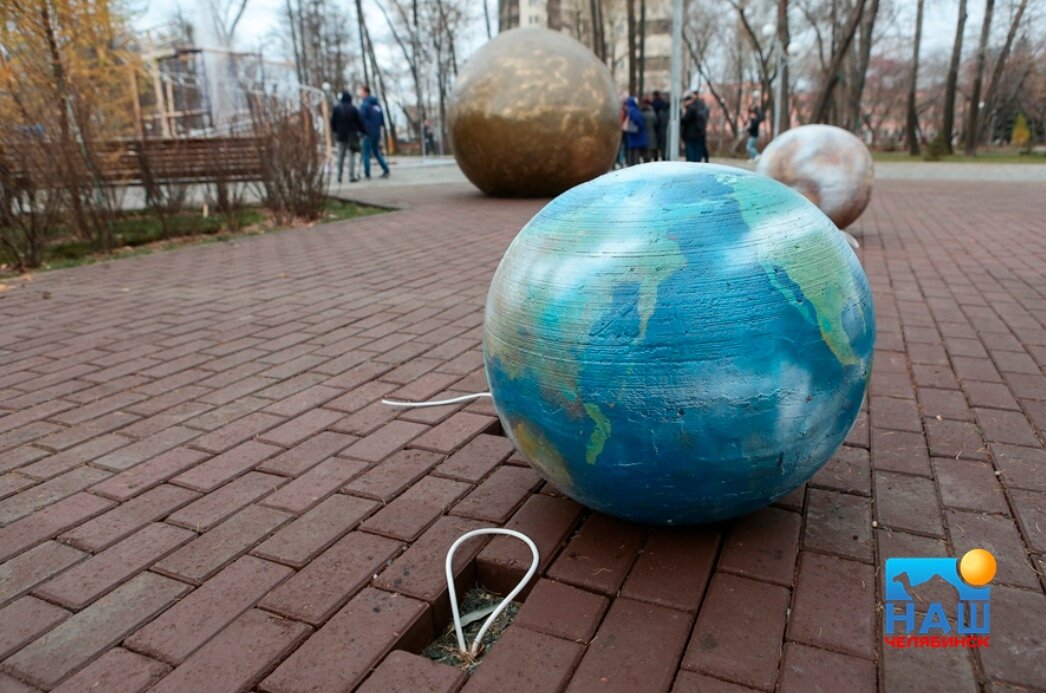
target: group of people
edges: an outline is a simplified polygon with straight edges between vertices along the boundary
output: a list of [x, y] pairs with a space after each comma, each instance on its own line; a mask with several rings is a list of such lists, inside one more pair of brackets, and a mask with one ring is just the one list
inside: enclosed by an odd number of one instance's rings
[[370, 179], [372, 155], [383, 171], [381, 178], [388, 178], [391, 173], [382, 152], [382, 131], [385, 126], [384, 114], [376, 97], [371, 94], [369, 87], [363, 86], [358, 90], [361, 104], [358, 109], [352, 102], [352, 94], [348, 91], [343, 91], [340, 102], [334, 107], [330, 117], [331, 131], [334, 135], [337, 143], [337, 182], [341, 184], [346, 154], [349, 160], [349, 182], [357, 182], [356, 154], [361, 153], [364, 178]]
[[[667, 135], [670, 117], [670, 107], [659, 91], [654, 91], [651, 98], [644, 98], [641, 105], [635, 97], [625, 95], [622, 100], [621, 113], [622, 142], [616, 167], [625, 167], [647, 162], [667, 159]], [[686, 162], [709, 162], [709, 152], [707, 144], [707, 133], [710, 111], [703, 98], [696, 91], [686, 95], [683, 100], [680, 124], [680, 138], [684, 146]], [[755, 160], [758, 156], [757, 146], [760, 128], [763, 118], [759, 109], [754, 104], [748, 108], [746, 124], [747, 150], [750, 159]]]

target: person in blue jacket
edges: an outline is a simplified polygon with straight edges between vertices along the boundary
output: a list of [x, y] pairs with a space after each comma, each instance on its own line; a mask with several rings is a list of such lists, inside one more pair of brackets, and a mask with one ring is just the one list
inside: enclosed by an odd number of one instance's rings
[[385, 124], [384, 114], [376, 98], [372, 95], [368, 86], [362, 86], [358, 92], [362, 102], [359, 110], [364, 129], [362, 147], [362, 155], [365, 178], [370, 179], [370, 161], [372, 153], [383, 171], [381, 178], [388, 178], [390, 174], [388, 166], [381, 152], [382, 130]]
[[627, 159], [626, 165], [631, 166], [641, 163], [643, 153], [650, 145], [642, 113], [634, 97], [629, 96], [626, 102], [625, 117], [622, 128], [626, 135]]

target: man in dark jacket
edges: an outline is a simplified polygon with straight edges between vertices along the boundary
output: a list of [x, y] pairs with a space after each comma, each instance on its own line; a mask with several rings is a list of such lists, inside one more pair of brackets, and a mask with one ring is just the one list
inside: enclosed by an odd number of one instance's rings
[[689, 94], [684, 101], [685, 110], [681, 122], [681, 137], [685, 143], [686, 161], [691, 162], [708, 162], [708, 154], [706, 141], [708, 110], [700, 97], [695, 94]]
[[363, 130], [363, 124], [358, 110], [352, 103], [351, 93], [343, 90], [340, 102], [333, 110], [330, 117], [331, 130], [336, 139], [338, 147], [337, 170], [337, 182], [341, 184], [344, 160], [347, 152], [349, 157], [349, 182], [358, 182], [355, 165], [355, 154], [360, 151], [360, 136]]
[[383, 170], [381, 178], [388, 178], [390, 174], [388, 166], [381, 152], [382, 130], [385, 124], [384, 114], [376, 98], [371, 94], [368, 86], [364, 86], [359, 89], [362, 101], [360, 112], [364, 133], [362, 151], [365, 178], [370, 179], [370, 160], [372, 153]]
[[664, 99], [659, 91], [654, 91], [653, 94], [652, 104], [657, 116], [656, 136], [657, 140], [657, 150], [659, 160], [667, 160], [667, 136], [670, 125], [670, 103]]

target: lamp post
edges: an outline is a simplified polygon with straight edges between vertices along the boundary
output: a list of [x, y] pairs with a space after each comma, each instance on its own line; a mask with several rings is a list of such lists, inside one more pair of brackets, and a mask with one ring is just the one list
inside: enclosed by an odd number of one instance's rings
[[673, 5], [671, 67], [670, 112], [670, 118], [667, 149], [666, 154], [669, 162], [679, 160], [680, 125], [682, 54], [683, 0], [674, 0]]

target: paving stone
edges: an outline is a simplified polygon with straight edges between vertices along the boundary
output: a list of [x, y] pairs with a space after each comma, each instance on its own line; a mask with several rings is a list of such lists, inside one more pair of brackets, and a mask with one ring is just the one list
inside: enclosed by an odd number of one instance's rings
[[216, 634], [249, 609], [271, 590], [293, 574], [293, 569], [251, 556], [244, 556], [234, 562], [125, 641], [125, 646], [153, 657], [174, 664], [179, 664]]
[[192, 446], [213, 453], [221, 453], [255, 437], [264, 432], [275, 427], [284, 422], [284, 418], [261, 412], [255, 412], [234, 421], [195, 440]]
[[677, 675], [671, 693], [751, 693], [755, 689], [681, 669]]
[[849, 654], [871, 660], [875, 658], [878, 635], [876, 631], [876, 573], [871, 565], [805, 551], [801, 555], [799, 570], [788, 628], [788, 638], [812, 645], [839, 650]]
[[294, 619], [305, 621], [315, 626], [324, 622], [401, 552], [403, 544], [386, 538], [361, 532], [351, 532], [311, 561], [291, 578], [268, 594], [260, 603], [264, 608]]
[[863, 495], [871, 495], [870, 455], [868, 450], [861, 448], [845, 445], [840, 447], [827, 464], [818, 471], [809, 483], [813, 486]]
[[104, 434], [61, 452], [47, 456], [32, 464], [24, 465], [19, 467], [20, 472], [41, 480], [50, 479], [86, 463], [104, 456], [112, 451], [131, 444], [133, 440], [122, 435]]
[[[450, 609], [445, 567], [446, 552], [454, 541], [467, 532], [484, 527], [484, 524], [465, 518], [446, 516], [436, 522], [373, 581], [373, 586], [428, 602], [433, 608], [433, 623], [440, 624], [450, 621]], [[452, 571], [455, 577], [455, 587], [459, 594], [472, 587], [475, 581], [474, 560], [486, 543], [486, 537], [477, 536], [460, 545], [454, 557]]]
[[697, 611], [712, 571], [720, 538], [718, 534], [702, 528], [672, 529], [658, 528], [652, 531], [638, 559], [627, 577], [620, 594], [627, 597], [693, 613]]
[[935, 458], [932, 462], [937, 481], [937, 486], [944, 506], [953, 508], [1004, 513], [1008, 510], [1002, 489], [990, 463], [968, 460], [958, 460]]
[[1004, 383], [994, 383], [970, 380], [965, 380], [962, 385], [964, 391], [973, 407], [986, 407], [1004, 409], [1010, 409], [1019, 411], [1020, 407]]
[[1046, 466], [1046, 449], [1036, 448], [1028, 448], [1002, 444], [994, 444], [990, 446], [997, 468], [1001, 473], [1001, 479], [1004, 485], [1010, 488], [1024, 488], [1041, 491], [1046, 491], [1046, 476], [1042, 471]]
[[789, 589], [724, 573], [717, 573], [713, 578], [682, 662], [683, 668], [729, 680], [763, 690], [771, 691], [776, 681], [789, 597]]
[[432, 476], [428, 476], [417, 482], [400, 496], [363, 523], [362, 528], [366, 531], [406, 541], [414, 539], [472, 488], [466, 483]]
[[502, 524], [509, 519], [515, 510], [543, 481], [532, 468], [505, 466], [496, 470], [484, 481], [455, 506], [451, 513], [499, 524]]
[[944, 535], [935, 487], [932, 480], [921, 477], [883, 472], [876, 472], [874, 476], [876, 504], [876, 516], [879, 524], [892, 528], [940, 536]]
[[198, 690], [249, 691], [282, 659], [310, 635], [311, 629], [303, 624], [283, 619], [259, 610], [250, 610], [241, 616], [179, 666], [150, 690], [159, 693], [180, 693]]
[[872, 426], [876, 428], [921, 433], [922, 429], [918, 407], [913, 399], [901, 399], [890, 397], [872, 396], [870, 409]]
[[[531, 496], [505, 526], [529, 536], [538, 548], [539, 554], [538, 574], [543, 574], [573, 530], [584, 511], [576, 502], [563, 498], [540, 494]], [[493, 538], [477, 559], [477, 574], [481, 583], [495, 592], [507, 594], [528, 570], [532, 561], [531, 551], [520, 540], [505, 536]]]
[[793, 583], [800, 532], [801, 518], [799, 514], [774, 508], [768, 508], [742, 517], [735, 521], [726, 538], [722, 555], [719, 562], [719, 569], [788, 586]]
[[1018, 522], [1028, 545], [1035, 552], [1046, 553], [1046, 494], [1029, 491], [1012, 490], [1009, 494], [1012, 501]]
[[373, 466], [346, 485], [343, 490], [354, 495], [375, 499], [387, 503], [420, 479], [442, 459], [441, 455], [428, 451], [407, 449], [396, 453]]
[[4, 668], [34, 685], [51, 688], [68, 676], [92, 661], [123, 638], [128, 633], [149, 620], [189, 591], [188, 585], [147, 572], [137, 576], [82, 611], [71, 617], [3, 662]]
[[1032, 592], [993, 585], [991, 597], [992, 630], [990, 647], [979, 650], [985, 673], [991, 678], [1000, 679], [1031, 689], [1041, 688], [1042, 682], [1046, 680], [1046, 643], [1041, 636], [1043, 623], [1046, 619], [1046, 604], [1040, 592]]
[[288, 514], [278, 510], [251, 505], [157, 563], [154, 570], [194, 583], [200, 584], [264, 539], [292, 517]]
[[[900, 649], [884, 646], [882, 657], [882, 690], [890, 691], [940, 693], [965, 693], [979, 690], [969, 651], [959, 648], [910, 648]], [[932, 676], [926, 676], [932, 670]]]
[[586, 643], [590, 641], [603, 617], [610, 602], [607, 598], [565, 584], [542, 578], [538, 580], [513, 622], [514, 626], [526, 628], [571, 641]]
[[429, 693], [456, 693], [464, 684], [468, 677], [465, 672], [455, 667], [438, 663], [421, 656], [401, 651], [392, 651], [357, 690], [360, 693], [386, 693], [390, 691], [425, 691]]
[[1040, 444], [1039, 440], [1027, 419], [1021, 412], [990, 409], [974, 408], [974, 414], [986, 440], [993, 443], [1006, 443], [1034, 447]]
[[[987, 448], [976, 425], [970, 422], [927, 419], [925, 423], [930, 453], [936, 457], [943, 457], [955, 459], [987, 459]], [[896, 471], [908, 471], [903, 468]]]
[[135, 653], [119, 648], [113, 648], [55, 689], [56, 693], [93, 693], [97, 691], [106, 691], [112, 693], [140, 693], [148, 689], [170, 671], [170, 666]]
[[426, 426], [403, 421], [392, 421], [362, 438], [341, 453], [346, 456], [370, 462], [378, 462], [390, 455], [427, 430]]
[[494, 690], [562, 690], [567, 683], [584, 649], [582, 645], [525, 629], [510, 627], [493, 646], [462, 690], [467, 693], [475, 693]]
[[931, 388], [918, 388], [918, 395], [922, 411], [927, 417], [934, 418], [938, 417], [966, 421], [973, 421], [973, 416], [966, 399], [961, 391]]
[[171, 479], [172, 483], [202, 492], [212, 491], [232, 479], [256, 467], [258, 463], [279, 452], [280, 448], [255, 441], [249, 441], [194, 466]]
[[110, 509], [114, 504], [110, 501], [84, 492], [80, 492], [59, 501], [0, 529], [0, 562], [5, 561], [21, 552], [56, 536], [65, 530]]
[[0, 660], [15, 652], [67, 618], [70, 614], [66, 610], [31, 596], [25, 596], [0, 609]]
[[449, 453], [454, 451], [495, 423], [496, 419], [464, 412], [459, 412], [410, 443], [414, 447], [433, 450], [438, 452]]
[[38, 510], [70, 496], [110, 476], [108, 472], [85, 466], [81, 466], [8, 498], [0, 502], [0, 524], [7, 525]]
[[198, 436], [199, 432], [183, 426], [173, 426], [148, 437], [114, 451], [98, 459], [94, 460], [93, 464], [114, 471], [123, 471], [133, 467], [192, 440]]
[[[358, 594], [277, 668], [260, 686], [262, 690], [277, 693], [350, 689], [359, 684], [391, 649], [401, 646], [405, 649], [420, 648], [430, 640], [432, 632], [427, 605], [423, 602], [404, 596], [367, 588]], [[338, 652], [340, 656], [332, 657], [330, 652]]]
[[588, 518], [546, 573], [549, 577], [587, 589], [609, 595], [616, 593], [632, 566], [645, 539], [645, 530], [640, 526], [597, 513]]
[[85, 553], [49, 540], [7, 561], [0, 564], [0, 605], [7, 603], [30, 590], [35, 586], [88, 556]]
[[451, 456], [436, 469], [438, 474], [474, 483], [478, 482], [514, 452], [514, 445], [505, 437], [486, 434], [480, 434]]
[[276, 456], [263, 461], [257, 468], [262, 471], [287, 476], [299, 476], [324, 460], [340, 452], [357, 440], [354, 436], [327, 431], [314, 436], [302, 443]]
[[339, 494], [332, 496], [279, 531], [255, 549], [254, 554], [299, 568], [353, 528], [377, 506], [376, 502]]
[[206, 453], [185, 448], [176, 448], [126, 471], [114, 475], [90, 488], [90, 492], [118, 501], [126, 501], [159, 485], [183, 471], [197, 464], [208, 456]]
[[785, 645], [780, 683], [777, 690], [783, 693], [805, 693], [809, 691], [847, 691], [851, 693], [875, 693], [876, 668], [873, 662], [796, 643], [790, 642]]
[[314, 467], [263, 500], [262, 504], [298, 514], [306, 511], [331, 494], [369, 467], [365, 462], [339, 458], [331, 458]]
[[243, 476], [236, 479], [169, 515], [166, 520], [170, 524], [187, 528], [197, 532], [206, 531], [252, 502], [273, 492], [284, 482], [286, 478], [255, 472], [249, 472]]
[[997, 572], [992, 584], [1004, 584], [1020, 586], [1032, 589], [1038, 589], [1038, 581], [1028, 561], [1025, 549], [1018, 530], [1012, 518], [955, 511], [946, 511], [945, 518], [955, 555], [961, 557], [965, 552], [975, 548], [983, 548], [992, 553], [997, 563]]
[[264, 441], [285, 447], [292, 447], [302, 442], [326, 428], [343, 417], [339, 412], [322, 409], [313, 409], [263, 434], [259, 438]]
[[[888, 558], [925, 557], [946, 557], [954, 555], [943, 540], [899, 532], [888, 529], [877, 529], [876, 534], [879, 550], [879, 557], [883, 565]], [[914, 588], [907, 588], [917, 612], [925, 614], [931, 602], [940, 602], [952, 614], [957, 603], [957, 593], [951, 585], [937, 581], [931, 581]], [[883, 600], [885, 585], [880, 585], [877, 589], [878, 599]]]
[[872, 468], [887, 471], [893, 471], [930, 476], [929, 454], [926, 441], [922, 435], [917, 433], [879, 429], [872, 429], [871, 438], [871, 454], [870, 459]]
[[871, 505], [869, 499], [859, 496], [815, 489], [810, 489], [803, 543], [805, 547], [871, 562], [873, 557], [871, 538]]
[[33, 594], [76, 610], [81, 609], [117, 587], [121, 583], [196, 536], [193, 532], [161, 523], [153, 523], [91, 558], [80, 563], [35, 589]]

